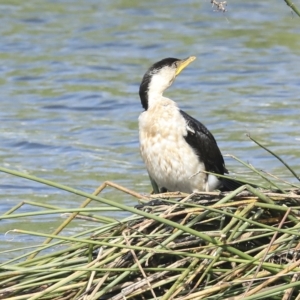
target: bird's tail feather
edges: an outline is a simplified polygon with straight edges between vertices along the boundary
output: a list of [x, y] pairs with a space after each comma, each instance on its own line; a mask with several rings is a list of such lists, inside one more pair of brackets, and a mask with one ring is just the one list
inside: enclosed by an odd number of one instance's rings
[[[231, 191], [235, 190], [240, 187], [244, 185], [245, 185], [245, 183], [235, 179], [227, 178], [222, 178], [222, 184], [223, 186], [219, 189], [222, 191]], [[254, 187], [258, 187], [252, 184], [250, 185]]]

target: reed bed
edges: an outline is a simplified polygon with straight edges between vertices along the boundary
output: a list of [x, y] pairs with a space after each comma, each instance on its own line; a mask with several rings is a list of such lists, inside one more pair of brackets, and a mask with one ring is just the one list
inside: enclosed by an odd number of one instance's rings
[[[300, 299], [300, 204], [300, 187], [292, 183], [288, 189], [281, 188], [279, 183], [274, 181], [274, 176], [255, 171], [259, 175], [263, 177], [268, 188], [254, 188], [247, 183], [233, 192], [220, 192], [193, 194], [170, 193], [150, 195], [146, 196], [109, 182], [104, 183], [92, 195], [63, 185], [0, 167], [0, 171], [23, 177], [86, 197], [84, 201], [78, 209], [68, 209], [46, 206], [44, 211], [28, 213], [18, 213], [20, 204], [0, 216], [0, 223], [12, 218], [57, 213], [71, 213], [57, 229], [50, 233], [32, 232], [16, 229], [12, 231], [44, 238], [43, 243], [34, 247], [22, 248], [23, 254], [0, 265], [0, 299], [13, 300], [23, 300], [45, 299], [60, 300], [75, 299], [79, 300], [106, 299], [118, 300], [129, 299], [158, 299], [162, 300], [215, 299]], [[101, 197], [101, 192], [107, 187], [115, 188], [137, 199], [137, 205], [132, 207]], [[93, 221], [95, 225], [88, 230], [72, 236], [64, 234], [64, 229], [76, 218], [82, 218], [84, 222]], [[107, 210], [131, 213], [128, 217], [121, 220], [101, 216]]]

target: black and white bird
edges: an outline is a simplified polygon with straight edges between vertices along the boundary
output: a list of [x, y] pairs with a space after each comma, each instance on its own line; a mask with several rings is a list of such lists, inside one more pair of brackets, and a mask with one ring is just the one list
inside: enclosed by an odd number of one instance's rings
[[186, 59], [166, 58], [152, 65], [145, 74], [140, 85], [139, 93], [142, 105], [145, 110], [139, 117], [139, 129], [140, 151], [150, 177], [157, 185], [161, 192], [166, 191], [173, 192], [178, 191], [188, 193], [204, 191], [208, 192], [217, 189], [233, 190], [242, 184], [233, 179], [225, 179], [205, 172], [210, 172], [222, 175], [228, 172], [225, 166], [223, 157], [213, 135], [210, 132], [204, 125], [180, 109], [175, 102], [170, 99], [163, 96], [164, 91], [171, 86], [177, 75], [197, 57], [192, 56]]

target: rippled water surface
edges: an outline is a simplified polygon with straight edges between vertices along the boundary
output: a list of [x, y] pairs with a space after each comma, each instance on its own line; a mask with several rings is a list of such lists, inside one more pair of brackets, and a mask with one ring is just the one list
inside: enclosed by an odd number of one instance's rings
[[[0, 55], [0, 83], [1, 87], [0, 116], [0, 153], [2, 166], [45, 178], [89, 192], [93, 192], [104, 180], [110, 180], [140, 192], [150, 192], [149, 180], [138, 151], [138, 132], [137, 117], [142, 110], [137, 92], [141, 78], [146, 70], [152, 63], [169, 56], [183, 58], [194, 54], [198, 59], [179, 76], [167, 95], [178, 102], [182, 108], [204, 123], [214, 134], [223, 153], [230, 153], [262, 169], [292, 181], [292, 177], [280, 163], [250, 141], [245, 134], [249, 133], [277, 153], [300, 174], [300, 38], [300, 19], [291, 13], [284, 1], [268, 1], [251, 3], [236, 0], [228, 1], [227, 13], [214, 12], [209, 1], [156, 1], [115, 0], [107, 1], [92, 0], [0, 1], [1, 26]], [[1, 214], [22, 201], [31, 201], [64, 207], [78, 207], [83, 199], [40, 184], [0, 173], [1, 194], [0, 207]], [[30, 243], [33, 238], [22, 235], [3, 235], [9, 230], [16, 228], [50, 233], [63, 219], [57, 215], [44, 217], [0, 221], [0, 251]], [[111, 189], [102, 196], [132, 205], [136, 204], [133, 199]], [[227, 167], [238, 172], [244, 170], [235, 160], [227, 160]], [[86, 226], [84, 221], [75, 221], [70, 231], [77, 231]], [[19, 212], [39, 210], [26, 205]]]

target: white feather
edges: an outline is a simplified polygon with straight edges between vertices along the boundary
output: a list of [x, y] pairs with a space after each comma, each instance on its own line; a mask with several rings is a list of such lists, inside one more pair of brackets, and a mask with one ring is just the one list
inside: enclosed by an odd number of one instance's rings
[[151, 99], [157, 104], [150, 107], [140, 115], [139, 120], [140, 152], [149, 173], [160, 189], [165, 188], [169, 191], [179, 191], [189, 193], [207, 190], [211, 190], [209, 183], [207, 186], [207, 174], [202, 172], [205, 168], [203, 163], [200, 163], [198, 157], [192, 148], [187, 143], [184, 138], [187, 134], [187, 125], [175, 102], [161, 96], [159, 99]]
[[203, 172], [205, 168], [204, 164], [199, 161], [199, 158], [184, 138], [190, 132], [195, 134], [195, 132], [186, 122], [175, 102], [162, 96], [163, 92], [171, 85], [175, 78], [176, 67], [165, 66], [161, 69], [152, 71], [151, 81], [148, 88], [148, 108], [139, 117], [139, 129], [140, 149], [141, 155], [146, 165], [148, 172], [151, 177], [157, 184], [160, 189], [165, 188], [169, 191], [179, 191], [189, 193], [203, 191], [213, 191], [218, 185], [218, 179], [214, 176], [208, 175]]

